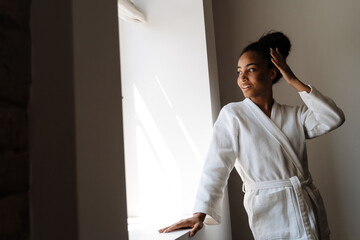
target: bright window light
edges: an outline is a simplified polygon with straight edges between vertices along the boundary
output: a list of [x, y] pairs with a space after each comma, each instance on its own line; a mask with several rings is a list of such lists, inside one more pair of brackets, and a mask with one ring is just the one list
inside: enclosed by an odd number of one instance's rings
[[202, 166], [207, 152], [213, 125], [211, 105], [203, 10], [202, 1], [184, 0], [186, 1], [150, 1], [137, 2], [137, 6], [146, 13], [147, 22], [143, 24], [136, 24], [119, 21], [121, 68], [121, 78], [123, 103], [127, 203], [130, 231], [140, 228], [151, 228], [163, 226], [184, 217], [191, 215], [194, 203]]

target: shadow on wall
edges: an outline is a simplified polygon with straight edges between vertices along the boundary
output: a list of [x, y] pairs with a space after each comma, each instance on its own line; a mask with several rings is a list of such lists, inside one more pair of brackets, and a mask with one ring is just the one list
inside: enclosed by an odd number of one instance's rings
[[253, 236], [249, 226], [247, 214], [243, 205], [244, 194], [241, 188], [243, 183], [240, 177], [235, 168], [234, 168], [230, 175], [228, 186], [228, 191], [231, 192], [231, 197], [229, 197], [229, 204], [231, 209], [230, 213], [232, 229], [232, 237], [241, 236], [241, 239], [248, 240], [252, 240]]

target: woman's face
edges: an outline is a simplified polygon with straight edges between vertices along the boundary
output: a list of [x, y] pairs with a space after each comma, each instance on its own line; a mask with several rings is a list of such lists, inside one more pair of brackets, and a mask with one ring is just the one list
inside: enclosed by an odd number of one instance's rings
[[265, 95], [271, 93], [272, 89], [272, 82], [276, 75], [276, 68], [269, 68], [268, 63], [264, 60], [262, 56], [256, 52], [252, 51], [244, 52], [239, 59], [237, 68], [238, 76], [237, 83], [243, 93], [244, 97], [249, 98], [254, 98]]

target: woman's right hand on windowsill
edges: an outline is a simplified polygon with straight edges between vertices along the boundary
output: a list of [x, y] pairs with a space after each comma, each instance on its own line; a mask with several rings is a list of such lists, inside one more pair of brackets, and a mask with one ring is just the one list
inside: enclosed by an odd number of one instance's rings
[[203, 223], [205, 219], [206, 215], [205, 213], [194, 213], [192, 217], [185, 219], [181, 220], [178, 222], [174, 224], [167, 227], [163, 228], [158, 231], [161, 233], [167, 233], [178, 229], [187, 228], [192, 228], [189, 234], [190, 234], [190, 237], [194, 236], [198, 230], [199, 231], [203, 226]]

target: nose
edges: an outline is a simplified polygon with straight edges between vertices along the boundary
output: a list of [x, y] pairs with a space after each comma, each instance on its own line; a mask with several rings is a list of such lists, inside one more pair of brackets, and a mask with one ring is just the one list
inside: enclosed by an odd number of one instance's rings
[[245, 73], [243, 73], [239, 75], [238, 79], [242, 82], [244, 82], [248, 80], [248, 79]]

